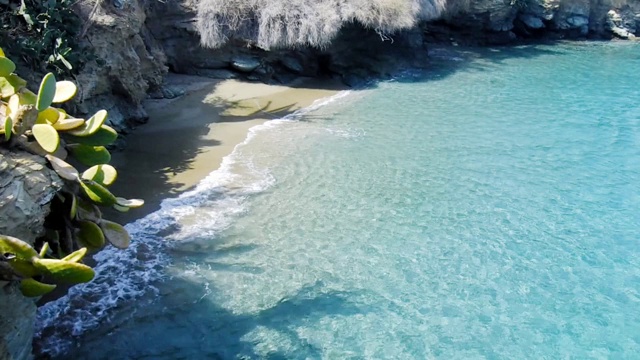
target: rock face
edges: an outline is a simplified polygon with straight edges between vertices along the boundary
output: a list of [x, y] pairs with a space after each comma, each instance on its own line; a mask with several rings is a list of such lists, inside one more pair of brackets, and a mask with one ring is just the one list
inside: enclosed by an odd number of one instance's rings
[[[224, 47], [217, 49], [201, 48], [196, 23], [199, 0], [146, 1], [140, 0], [108, 0], [104, 1], [82, 1], [77, 4], [78, 13], [86, 20], [85, 41], [96, 53], [97, 60], [89, 63], [76, 80], [81, 85], [75, 112], [89, 114], [101, 108], [109, 110], [111, 124], [122, 132], [138, 123], [146, 121], [147, 115], [140, 102], [150, 94], [155, 98], [176, 93], [162, 87], [163, 78], [167, 71], [222, 79], [239, 78], [269, 82], [285, 82], [296, 76], [313, 76], [334, 75], [347, 79], [384, 73], [389, 64], [382, 64], [384, 59], [391, 64], [408, 54], [412, 57], [423, 58], [424, 41], [455, 41], [461, 44], [506, 44], [518, 39], [543, 37], [560, 38], [594, 37], [599, 38], [633, 38], [640, 28], [640, 2], [633, 0], [459, 0], [438, 1], [441, 18], [422, 24], [420, 28], [389, 35], [368, 30], [356, 24], [344, 27], [329, 46], [319, 49], [302, 46], [295, 49], [273, 49], [266, 51], [255, 46], [255, 42], [231, 38]], [[404, 51], [406, 46], [415, 46], [413, 53]], [[403, 54], [401, 58], [391, 59], [399, 53]]]
[[159, 88], [167, 71], [165, 53], [158, 45], [145, 26], [146, 14], [143, 1], [100, 1], [79, 2], [77, 6], [77, 12], [85, 22], [86, 45], [94, 51], [97, 59], [88, 63], [75, 81], [80, 85], [76, 103], [76, 114], [91, 114], [100, 109], [106, 109], [109, 113], [109, 121], [117, 130], [122, 131], [138, 122], [144, 122], [148, 117], [141, 103], [146, 97], [148, 92]]
[[[43, 230], [44, 220], [49, 211], [48, 204], [56, 192], [62, 185], [61, 181], [54, 172], [48, 169], [43, 158], [20, 152], [10, 152], [0, 148], [0, 234], [13, 236], [32, 244]], [[34, 329], [35, 313], [36, 307], [33, 300], [23, 297], [16, 285], [0, 281], [0, 359], [25, 359], [31, 357], [31, 346]]]

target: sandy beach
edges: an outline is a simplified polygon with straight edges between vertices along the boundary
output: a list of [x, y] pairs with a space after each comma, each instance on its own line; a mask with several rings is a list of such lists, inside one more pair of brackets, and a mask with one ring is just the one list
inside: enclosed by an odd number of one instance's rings
[[191, 188], [210, 173], [219, 167], [223, 158], [232, 152], [235, 146], [246, 139], [249, 129], [266, 121], [279, 118], [310, 105], [316, 100], [333, 95], [346, 87], [335, 80], [315, 80], [302, 78], [286, 86], [244, 82], [233, 80], [217, 80], [188, 76], [177, 76], [169, 80], [185, 89], [187, 94], [175, 99], [149, 100], [144, 104], [150, 116], [149, 122], [139, 127], [126, 136], [126, 150], [113, 153], [112, 163], [118, 170], [118, 179], [111, 189], [118, 196], [144, 199], [146, 203], [143, 208], [133, 210], [125, 214], [114, 212], [107, 215], [110, 219], [123, 223], [130, 222], [158, 209], [161, 201], [166, 198], [175, 196]]

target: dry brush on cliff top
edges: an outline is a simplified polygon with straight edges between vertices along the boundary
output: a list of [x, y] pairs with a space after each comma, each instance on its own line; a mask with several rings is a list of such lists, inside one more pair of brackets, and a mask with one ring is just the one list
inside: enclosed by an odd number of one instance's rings
[[236, 37], [254, 40], [258, 46], [266, 49], [307, 45], [321, 47], [329, 44], [344, 24], [355, 22], [384, 33], [413, 27], [419, 20], [427, 20], [436, 18], [443, 12], [446, 0], [201, 0], [198, 5], [198, 19], [197, 24], [203, 46], [213, 48], [221, 46], [231, 38]]

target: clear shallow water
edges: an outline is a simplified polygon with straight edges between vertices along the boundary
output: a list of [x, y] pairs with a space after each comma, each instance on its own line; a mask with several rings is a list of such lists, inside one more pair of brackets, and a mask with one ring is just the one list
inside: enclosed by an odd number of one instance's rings
[[[60, 347], [73, 331], [75, 345], [59, 357], [91, 359], [265, 358], [270, 359], [393, 359], [634, 358], [640, 351], [640, 211], [640, 46], [628, 43], [592, 43], [477, 51], [463, 55], [437, 51], [432, 71], [351, 94], [302, 116], [298, 121], [277, 121], [258, 129], [197, 190], [164, 204], [163, 210], [129, 227], [145, 243], [103, 269], [94, 287], [81, 288], [71, 297], [78, 310], [68, 307], [68, 298], [41, 309], [40, 325], [49, 349]], [[146, 269], [134, 259], [146, 256], [153, 260]], [[158, 233], [172, 241], [168, 247], [160, 241]], [[113, 270], [127, 281], [113, 279]]]

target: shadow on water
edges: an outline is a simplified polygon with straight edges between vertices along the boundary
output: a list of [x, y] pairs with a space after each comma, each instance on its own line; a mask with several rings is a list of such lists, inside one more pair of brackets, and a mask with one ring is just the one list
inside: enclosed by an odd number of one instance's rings
[[[295, 358], [322, 359], [323, 349], [311, 343], [295, 330], [300, 327], [328, 316], [347, 316], [367, 313], [366, 307], [357, 300], [360, 294], [327, 289], [321, 282], [305, 286], [274, 304], [258, 311], [240, 314], [232, 312], [216, 304], [215, 295], [220, 291], [213, 286], [183, 279], [177, 282], [173, 279], [170, 289], [162, 289], [165, 295], [144, 306], [128, 304], [109, 323], [96, 331], [89, 332], [82, 341], [81, 351], [65, 353], [64, 358], [100, 359], [191, 359], [199, 358], [220, 359], [291, 359], [295, 349]], [[256, 349], [258, 335], [277, 336], [278, 348]]]
[[[210, 123], [245, 123], [257, 118], [268, 119], [282, 118], [300, 108], [297, 99], [287, 100], [285, 94], [261, 102], [253, 98], [229, 101], [210, 101], [209, 97], [216, 89], [218, 83], [212, 82], [210, 86], [173, 101], [170, 105], [155, 111], [151, 108], [149, 124], [142, 126], [127, 137], [126, 151], [114, 153], [112, 162], [119, 170], [119, 179], [112, 188], [119, 196], [130, 198], [143, 198], [146, 202], [145, 208], [128, 214], [108, 213], [110, 218], [120, 222], [127, 222], [157, 210], [162, 199], [174, 196], [191, 188], [186, 183], [172, 180], [173, 175], [195, 168], [195, 159], [207, 149], [225, 146], [226, 138], [211, 134]], [[393, 79], [400, 82], [433, 81], [441, 80], [463, 70], [490, 71], [510, 59], [553, 55], [559, 53], [548, 46], [523, 45], [512, 47], [469, 48], [446, 46], [435, 46], [430, 49], [430, 58], [422, 63], [419, 70], [407, 69]], [[341, 90], [335, 81], [316, 81], [311, 89], [308, 82], [289, 84], [293, 91], [316, 90]], [[370, 80], [359, 85], [353, 90], [377, 88], [379, 80]], [[313, 120], [313, 115], [305, 115], [301, 120]], [[213, 165], [209, 171], [216, 170]]]
[[[105, 359], [187, 359], [200, 358], [219, 359], [246, 358], [289, 359], [291, 355], [280, 349], [268, 351], [268, 355], [258, 354], [249, 335], [259, 328], [277, 332], [302, 358], [321, 358], [323, 351], [299, 335], [295, 328], [304, 325], [305, 321], [328, 316], [363, 314], [367, 312], [367, 306], [357, 300], [366, 294], [327, 289], [322, 283], [307, 285], [276, 303], [256, 312], [237, 314], [221, 306], [215, 295], [220, 292], [213, 284], [191, 281], [182, 277], [176, 277], [158, 285], [161, 296], [122, 304], [100, 328], [86, 332], [78, 342], [82, 346], [64, 355], [64, 358]], [[185, 189], [184, 184], [171, 181], [171, 174], [194, 168], [196, 158], [205, 148], [223, 146], [224, 139], [211, 136], [209, 125], [219, 114], [218, 123], [247, 122], [257, 117], [270, 119], [285, 116], [298, 108], [294, 101], [267, 102], [256, 106], [248, 101], [226, 102], [206, 102], [206, 97], [215, 89], [209, 88], [177, 100], [161, 112], [151, 113], [151, 123], [157, 117], [169, 118], [168, 126], [143, 126], [127, 138], [127, 151], [114, 154], [114, 162], [119, 170], [119, 179], [113, 187], [114, 192], [123, 197], [139, 197], [147, 200], [145, 214], [157, 210], [162, 199], [175, 196]], [[479, 48], [438, 47], [433, 49], [427, 68], [409, 72], [394, 79], [400, 82], [422, 82], [437, 81], [461, 71], [491, 71], [513, 58], [532, 58], [557, 54], [557, 50], [544, 46], [527, 45], [514, 47]], [[254, 244], [246, 244], [233, 247], [222, 247], [214, 243], [195, 243], [174, 248], [170, 251], [177, 261], [207, 255], [199, 264], [210, 267], [208, 271], [259, 274], [264, 270], [245, 264], [231, 264], [219, 259], [231, 253], [235, 254], [257, 250]], [[109, 214], [112, 219], [123, 222], [130, 221], [145, 213], [125, 216]], [[361, 89], [370, 89], [378, 86], [379, 82], [369, 82]], [[188, 126], [174, 124], [181, 121], [190, 122]], [[312, 114], [301, 120], [313, 120]], [[195, 300], [192, 294], [201, 294]], [[112, 344], [107, 350], [104, 343]]]

